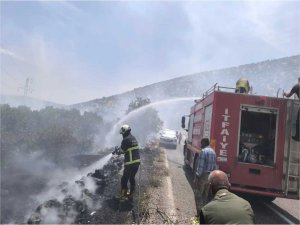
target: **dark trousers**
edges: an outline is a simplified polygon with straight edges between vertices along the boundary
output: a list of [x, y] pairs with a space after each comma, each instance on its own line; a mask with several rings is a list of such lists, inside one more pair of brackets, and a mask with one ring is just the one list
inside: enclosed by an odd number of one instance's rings
[[121, 189], [126, 191], [127, 193], [128, 186], [127, 188], [128, 179], [130, 182], [130, 190], [132, 193], [135, 189], [135, 176], [139, 168], [140, 163], [136, 163], [129, 165], [125, 165], [124, 168], [123, 175], [121, 179]]
[[194, 184], [194, 192], [196, 206], [197, 214], [198, 216], [200, 212], [202, 207], [208, 203], [212, 198], [211, 193], [209, 188], [209, 184], [208, 180], [209, 172], [206, 172], [200, 176], [195, 175]]

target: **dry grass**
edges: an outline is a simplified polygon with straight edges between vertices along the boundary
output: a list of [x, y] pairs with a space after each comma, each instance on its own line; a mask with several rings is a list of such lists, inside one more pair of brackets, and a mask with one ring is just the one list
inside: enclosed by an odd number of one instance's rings
[[150, 196], [148, 192], [145, 192], [143, 196], [140, 197], [140, 201], [139, 206], [140, 211], [139, 212], [141, 222], [140, 220], [140, 222], [143, 223], [143, 221], [147, 220], [147, 219], [149, 216], [149, 208]]
[[161, 186], [161, 179], [158, 177], [152, 177], [150, 180], [150, 185], [151, 187], [155, 187], [156, 188]]
[[160, 201], [157, 199], [157, 195], [160, 191], [160, 189], [163, 185], [164, 176], [165, 177], [170, 175], [170, 171], [166, 167], [165, 160], [166, 156], [162, 148], [158, 148], [153, 150], [157, 153], [153, 160], [152, 174], [149, 180], [149, 185], [147, 189], [147, 193], [144, 197], [140, 202], [140, 215], [141, 219], [140, 222], [141, 224], [148, 223], [156, 223], [158, 222], [164, 224], [174, 224], [163, 211], [159, 210], [159, 209], [155, 202]]
[[170, 174], [169, 169], [166, 168], [166, 166], [164, 166], [160, 168], [159, 173], [160, 176], [169, 176]]
[[159, 157], [158, 158], [158, 162], [165, 162], [165, 153], [160, 149]]

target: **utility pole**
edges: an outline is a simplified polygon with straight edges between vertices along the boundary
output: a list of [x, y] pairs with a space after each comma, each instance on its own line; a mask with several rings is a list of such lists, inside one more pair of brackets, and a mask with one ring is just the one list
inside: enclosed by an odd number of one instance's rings
[[32, 79], [28, 77], [27, 76], [25, 83], [25, 85], [19, 89], [24, 90], [24, 96], [26, 96], [27, 97], [29, 92], [32, 92], [32, 89], [30, 88], [30, 84], [32, 81]]
[[27, 78], [26, 81], [24, 91], [24, 96], [27, 96], [28, 94], [30, 79], [31, 78]]

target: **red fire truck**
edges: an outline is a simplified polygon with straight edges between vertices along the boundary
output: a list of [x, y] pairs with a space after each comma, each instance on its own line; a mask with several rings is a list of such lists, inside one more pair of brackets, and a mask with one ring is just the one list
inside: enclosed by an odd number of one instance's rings
[[197, 156], [193, 150], [200, 149], [200, 140], [205, 137], [210, 139], [210, 144], [215, 150], [217, 157], [217, 164], [219, 169], [227, 173], [231, 184], [232, 191], [264, 196], [264, 199], [272, 200], [278, 197], [299, 199], [299, 165], [300, 151], [299, 142], [294, 141], [291, 137], [295, 132], [296, 118], [299, 107], [299, 101], [297, 100], [274, 97], [235, 93], [230, 88], [220, 87], [215, 85], [203, 95], [202, 99], [195, 101], [195, 105], [191, 109], [190, 114], [182, 117], [182, 127], [185, 128], [185, 118], [189, 116], [188, 130], [187, 128], [188, 135], [184, 147], [184, 157], [185, 165], [189, 166], [194, 169]]

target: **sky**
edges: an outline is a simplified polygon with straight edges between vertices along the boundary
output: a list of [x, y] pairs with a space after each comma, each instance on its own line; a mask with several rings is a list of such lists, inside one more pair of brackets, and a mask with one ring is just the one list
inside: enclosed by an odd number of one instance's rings
[[29, 96], [63, 104], [72, 104], [112, 95], [153, 83], [195, 73], [290, 56], [300, 54], [300, 1], [143, 1], [1, 1], [1, 94], [10, 95], [23, 95], [26, 79], [29, 78]]

